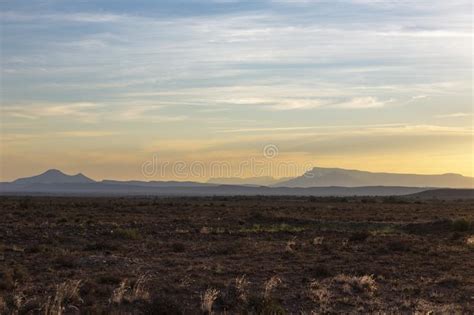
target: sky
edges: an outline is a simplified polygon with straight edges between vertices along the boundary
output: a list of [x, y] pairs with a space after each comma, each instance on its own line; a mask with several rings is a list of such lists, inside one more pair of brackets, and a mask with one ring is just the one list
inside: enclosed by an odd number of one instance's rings
[[6, 181], [56, 168], [72, 174], [81, 172], [95, 179], [204, 180], [210, 177], [295, 176], [314, 166], [419, 174], [457, 173], [474, 176], [472, 77], [472, 4], [470, 0], [330, 0], [165, 0], [95, 0], [0, 0], [1, 134], [0, 180]]

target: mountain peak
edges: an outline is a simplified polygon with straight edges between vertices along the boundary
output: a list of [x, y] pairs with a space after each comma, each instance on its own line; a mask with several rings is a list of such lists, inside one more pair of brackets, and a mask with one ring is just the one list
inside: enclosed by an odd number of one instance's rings
[[45, 173], [40, 174], [40, 176], [43, 175], [60, 175], [69, 176], [67, 175], [61, 171], [57, 169], [50, 169], [44, 172]]
[[74, 175], [69, 175], [57, 169], [50, 169], [40, 174], [35, 176], [17, 179], [12, 183], [19, 184], [59, 184], [74, 183], [78, 184], [83, 183], [91, 183], [95, 182], [95, 181], [87, 177], [81, 173]]

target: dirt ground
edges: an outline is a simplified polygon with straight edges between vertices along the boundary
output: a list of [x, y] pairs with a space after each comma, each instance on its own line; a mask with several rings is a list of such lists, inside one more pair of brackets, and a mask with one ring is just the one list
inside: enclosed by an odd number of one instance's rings
[[413, 200], [396, 198], [211, 197], [207, 198], [102, 198], [43, 197], [0, 197], [0, 313], [12, 314], [252, 314], [385, 313], [474, 313], [474, 201]]

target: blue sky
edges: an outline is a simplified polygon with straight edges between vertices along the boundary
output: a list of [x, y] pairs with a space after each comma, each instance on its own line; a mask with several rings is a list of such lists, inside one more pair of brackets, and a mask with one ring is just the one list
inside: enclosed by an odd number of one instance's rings
[[[471, 1], [280, 0], [256, 1], [219, 0], [209, 1], [17, 1], [0, 1], [1, 25], [2, 179], [8, 179], [53, 167], [87, 172], [98, 178], [141, 178], [140, 165], [154, 153], [170, 160], [241, 160], [261, 154], [261, 148], [269, 143], [279, 146], [281, 161], [388, 171], [432, 173], [456, 171], [468, 175], [472, 174], [472, 6]], [[53, 158], [57, 165], [50, 165]]]

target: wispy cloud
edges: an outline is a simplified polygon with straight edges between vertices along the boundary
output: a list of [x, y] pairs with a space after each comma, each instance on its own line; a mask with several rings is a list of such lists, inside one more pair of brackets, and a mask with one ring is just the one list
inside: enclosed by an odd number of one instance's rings
[[43, 117], [64, 117], [66, 116], [70, 118], [79, 119], [85, 122], [95, 121], [97, 117], [96, 109], [102, 106], [101, 104], [89, 102], [79, 102], [75, 103], [64, 104], [44, 103], [27, 104], [17, 105], [6, 105], [1, 108], [4, 115], [18, 118], [31, 119], [37, 119]]
[[[390, 124], [353, 125], [330, 125], [312, 126], [290, 127], [249, 128], [224, 129], [217, 131], [221, 133], [241, 133], [264, 134], [280, 132], [289, 135], [293, 134], [299, 137], [310, 137], [318, 135], [339, 135], [343, 134], [348, 135], [376, 134], [395, 135], [399, 134], [414, 135], [468, 135], [473, 132], [473, 128], [465, 127], [457, 127], [434, 125], [424, 125], [400, 123], [394, 123]], [[300, 132], [307, 131], [304, 133]]]
[[12, 11], [7, 11], [0, 13], [0, 20], [7, 22], [20, 22], [39, 21], [43, 20], [48, 21], [77, 22], [86, 23], [108, 23], [117, 21], [125, 17], [124, 15], [111, 14], [105, 13], [84, 12], [70, 13], [61, 12], [55, 13], [39, 13], [41, 12], [32, 13]]
[[142, 121], [165, 122], [182, 121], [189, 118], [185, 115], [165, 115], [159, 111], [165, 107], [161, 105], [134, 105], [128, 106], [121, 103], [113, 103], [109, 104], [103, 103], [79, 102], [78, 103], [56, 104], [53, 103], [28, 105], [21, 105], [3, 106], [2, 113], [6, 116], [21, 119], [34, 120], [42, 118], [61, 118], [76, 119], [83, 122], [111, 121]]
[[[64, 125], [75, 128], [86, 122], [79, 131], [69, 131], [61, 137], [81, 137], [85, 148], [93, 150], [98, 147], [102, 130], [112, 130], [118, 125], [123, 133], [119, 141], [113, 143], [115, 152], [132, 148], [136, 152], [150, 136], [159, 134], [169, 143], [183, 144], [179, 152], [187, 151], [184, 140], [209, 143], [209, 154], [226, 150], [226, 157], [248, 151], [258, 141], [288, 142], [290, 148], [297, 139], [306, 151], [320, 143], [329, 147], [339, 145], [341, 156], [348, 158], [342, 151], [352, 152], [347, 139], [356, 139], [362, 153], [364, 144], [377, 137], [377, 150], [384, 150], [384, 135], [398, 136], [400, 146], [423, 147], [414, 139], [458, 136], [464, 142], [472, 124], [461, 119], [456, 121], [459, 129], [437, 125], [441, 118], [467, 117], [472, 107], [472, 13], [472, 3], [467, 0], [402, 1], [362, 0], [268, 0], [264, 1], [204, 0], [189, 6], [177, 1], [148, 1], [138, 8], [133, 1], [117, 4], [112, 1], [98, 0], [93, 2], [43, 1], [26, 6], [17, 0], [0, 4], [3, 48], [0, 69], [2, 80], [2, 136], [17, 134], [19, 130], [38, 135], [60, 134]], [[57, 148], [56, 138], [45, 136], [41, 142], [23, 140], [22, 152], [38, 152], [47, 146]], [[439, 115], [441, 106], [449, 106], [452, 113]], [[229, 135], [240, 137], [235, 143], [229, 140]], [[464, 154], [465, 146], [455, 149]], [[6, 167], [16, 162], [11, 158]], [[361, 126], [349, 126], [355, 121]]]
[[354, 109], [380, 108], [384, 107], [394, 102], [394, 100], [392, 99], [384, 101], [378, 99], [374, 97], [355, 97], [348, 101], [339, 103], [332, 105], [332, 106], [337, 108]]
[[455, 113], [446, 114], [438, 115], [434, 116], [437, 118], [456, 118], [465, 117], [469, 117], [473, 116], [473, 113], [470, 113], [459, 112]]

